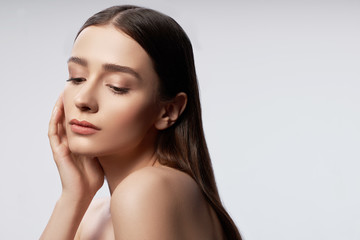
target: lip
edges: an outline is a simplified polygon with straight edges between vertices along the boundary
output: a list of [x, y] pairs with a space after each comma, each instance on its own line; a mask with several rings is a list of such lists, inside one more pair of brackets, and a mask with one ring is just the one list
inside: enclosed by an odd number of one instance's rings
[[94, 125], [89, 122], [85, 121], [80, 121], [76, 119], [72, 119], [69, 123], [71, 126], [71, 130], [75, 133], [82, 135], [90, 135], [95, 133], [101, 130], [100, 128]]

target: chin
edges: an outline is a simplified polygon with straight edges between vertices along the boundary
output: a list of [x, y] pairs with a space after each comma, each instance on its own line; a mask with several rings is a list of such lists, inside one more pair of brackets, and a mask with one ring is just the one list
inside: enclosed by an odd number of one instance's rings
[[69, 147], [69, 148], [71, 152], [72, 153], [76, 155], [89, 156], [87, 157], [97, 156], [96, 152], [89, 151], [89, 149], [78, 147]]
[[68, 146], [69, 144], [69, 149], [72, 153], [77, 155], [92, 156], [98, 156], [99, 154], [99, 152], [94, 145], [95, 144], [89, 144], [88, 142], [78, 141], [70, 141], [69, 139]]

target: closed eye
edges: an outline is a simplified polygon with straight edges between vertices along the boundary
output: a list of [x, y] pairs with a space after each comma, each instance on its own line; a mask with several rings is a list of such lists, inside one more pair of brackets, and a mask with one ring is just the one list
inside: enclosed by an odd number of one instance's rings
[[86, 81], [86, 79], [84, 78], [71, 78], [65, 81], [70, 82], [73, 84], [77, 85], [84, 81]]
[[110, 89], [112, 89], [112, 91], [114, 94], [118, 94], [122, 95], [128, 93], [130, 89], [129, 88], [117, 87], [110, 85], [106, 85], [109, 86]]

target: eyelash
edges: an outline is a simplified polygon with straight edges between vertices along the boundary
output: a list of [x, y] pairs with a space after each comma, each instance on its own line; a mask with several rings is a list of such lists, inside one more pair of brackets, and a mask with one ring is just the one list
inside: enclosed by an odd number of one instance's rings
[[117, 87], [110, 85], [106, 85], [109, 86], [111, 88], [113, 93], [117, 95], [123, 95], [128, 93], [129, 92], [129, 88], [123, 88]]
[[[129, 88], [123, 88], [117, 87], [110, 85], [106, 85], [110, 88], [111, 88], [113, 93], [117, 95], [121, 95], [126, 94], [129, 92]], [[75, 85], [79, 85], [82, 82], [87, 80], [84, 78], [71, 78], [65, 81], [70, 82]]]
[[71, 78], [65, 81], [70, 82], [73, 84], [78, 85], [82, 82], [86, 80], [87, 79], [81, 78]]

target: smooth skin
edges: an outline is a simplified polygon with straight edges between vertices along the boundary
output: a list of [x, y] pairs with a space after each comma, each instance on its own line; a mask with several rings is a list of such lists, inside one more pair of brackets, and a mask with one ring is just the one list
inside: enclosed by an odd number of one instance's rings
[[[140, 240], [221, 239], [221, 228], [215, 213], [204, 198], [198, 186], [192, 178], [183, 172], [161, 165], [155, 157], [155, 142], [158, 132], [173, 125], [186, 107], [187, 95], [180, 92], [172, 101], [160, 102], [158, 94], [158, 78], [153, 68], [151, 59], [138, 43], [124, 33], [111, 26], [91, 26], [82, 31], [75, 42], [68, 64], [69, 70], [69, 79], [62, 94], [57, 101], [50, 120], [48, 135], [54, 158], [62, 183], [62, 194], [57, 202], [51, 217], [40, 239], [115, 239]], [[90, 122], [99, 128], [95, 133], [86, 135], [77, 133], [70, 124], [73, 119]], [[109, 186], [111, 197], [97, 200], [92, 199], [103, 183], [105, 175]]]

